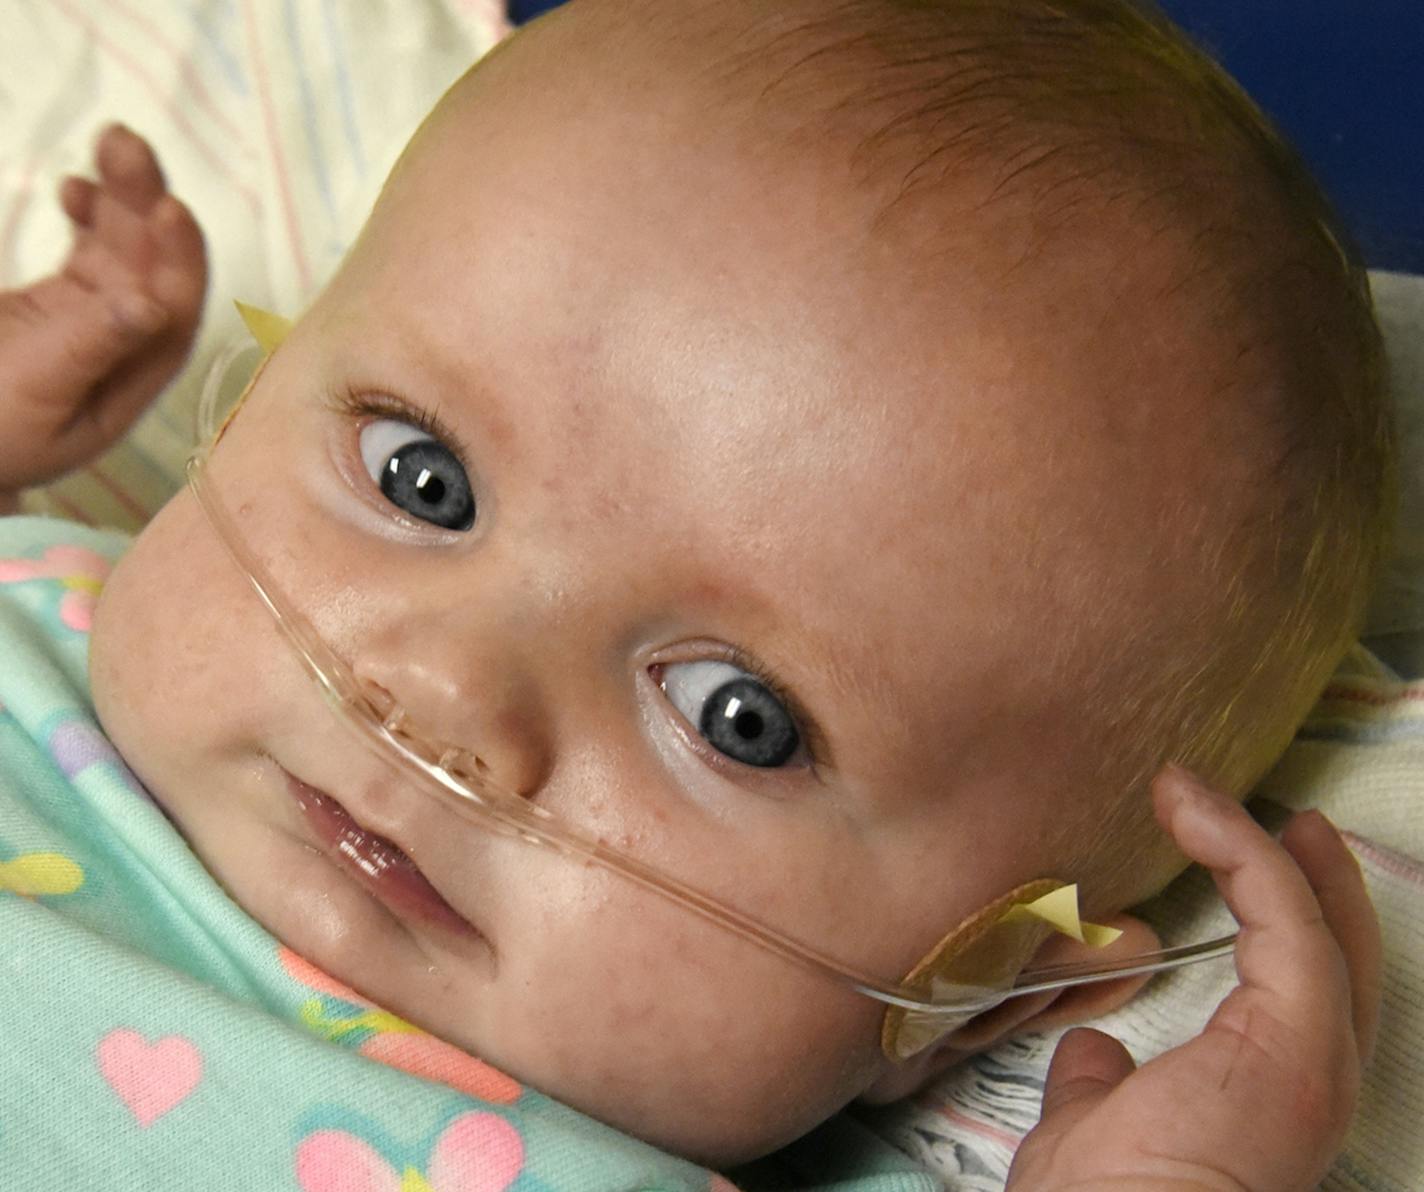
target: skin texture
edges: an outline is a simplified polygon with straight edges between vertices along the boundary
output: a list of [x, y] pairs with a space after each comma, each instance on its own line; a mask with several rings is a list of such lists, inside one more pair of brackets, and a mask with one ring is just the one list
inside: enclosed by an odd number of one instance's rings
[[[547, 83], [598, 28], [576, 12], [519, 38], [461, 85], [410, 150], [347, 264], [265, 369], [213, 457], [212, 475], [248, 542], [356, 674], [391, 691], [429, 733], [478, 751], [498, 783], [782, 929], [891, 979], [908, 970], [951, 925], [1001, 892], [1063, 864], [1066, 808], [1079, 824], [1095, 799], [1071, 692], [1044, 680], [1044, 632], [1068, 591], [1111, 581], [1168, 616], [1161, 586], [1190, 598], [1205, 510], [1230, 506], [1209, 442], [1223, 418], [1190, 385], [1165, 397], [1150, 426], [1113, 424], [1099, 394], [1164, 372], [1191, 378], [1209, 372], [1191, 313], [1161, 304], [1137, 354], [1107, 353], [1100, 328], [1141, 281], [1124, 265], [1091, 295], [1064, 289], [1078, 270], [1111, 260], [1124, 230], [1106, 221], [1026, 279], [992, 223], [975, 225], [927, 268], [916, 268], [914, 216], [872, 235], [881, 196], [841, 185], [835, 161], [712, 134], [652, 59]], [[94, 697], [106, 730], [221, 883], [276, 936], [366, 995], [580, 1109], [692, 1157], [723, 1163], [764, 1152], [804, 1132], [858, 1094], [904, 1092], [941, 1064], [1038, 1014], [1044, 1024], [1103, 1008], [1124, 990], [1011, 1006], [969, 1026], [920, 1064], [896, 1071], [879, 1055], [876, 1005], [692, 920], [605, 874], [482, 832], [395, 778], [332, 719], [186, 493], [168, 505], [115, 570], [97, 615], [92, 654]], [[725, 656], [731, 646], [753, 654], [815, 717], [817, 745], [777, 772], [734, 765], [713, 752], [658, 688], [672, 666]], [[331, 399], [349, 391], [436, 412], [464, 447], [480, 508], [473, 531], [455, 536], [423, 526], [387, 503], [362, 467], [358, 442], [373, 421]], [[288, 788], [289, 773], [330, 793], [365, 827], [397, 843], [478, 934], [451, 932], [391, 911], [318, 844]], [[1143, 520], [1173, 528], [1149, 575], [1139, 559]], [[1160, 265], [1145, 248], [1133, 261], [1145, 278]]]

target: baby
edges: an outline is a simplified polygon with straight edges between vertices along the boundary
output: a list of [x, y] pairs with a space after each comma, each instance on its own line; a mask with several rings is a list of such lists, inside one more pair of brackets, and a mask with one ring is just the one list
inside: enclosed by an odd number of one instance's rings
[[[1086, 912], [1124, 929], [1123, 954], [1154, 946], [1150, 930], [1125, 914], [1193, 859], [1212, 867], [1245, 930], [1236, 958], [1243, 984], [1202, 1037], [1135, 1073], [1123, 1049], [1096, 1032], [1067, 1035], [1013, 1176], [1017, 1188], [1303, 1188], [1319, 1178], [1346, 1128], [1374, 1016], [1375, 929], [1357, 871], [1333, 830], [1305, 816], [1276, 845], [1235, 805], [1280, 752], [1357, 630], [1387, 519], [1389, 446], [1368, 297], [1309, 182], [1241, 95], [1156, 15], [1126, 0], [576, 2], [512, 38], [451, 90], [408, 147], [342, 268], [269, 359], [215, 448], [209, 474], [243, 539], [356, 677], [396, 699], [430, 735], [476, 752], [489, 779], [628, 854], [871, 974], [907, 974], [951, 927], [1006, 892], [1045, 875], [1081, 883]], [[479, 829], [352, 747], [188, 492], [140, 534], [105, 584], [89, 649], [93, 701], [106, 735], [226, 893], [314, 971], [592, 1117], [698, 1161], [726, 1166], [782, 1147], [857, 1098], [892, 1099], [1008, 1034], [1092, 1017], [1131, 996], [1130, 981], [1004, 1001], [900, 1064], [881, 1049], [881, 1005], [655, 898], [607, 870]], [[77, 245], [62, 273], [4, 300], [0, 499], [83, 463], [121, 434], [183, 360], [205, 286], [201, 236], [140, 139], [117, 129], [100, 140], [97, 181], [64, 184]], [[1091, 958], [1057, 939], [1034, 962]], [[1175, 758], [1225, 795], [1168, 769]]]

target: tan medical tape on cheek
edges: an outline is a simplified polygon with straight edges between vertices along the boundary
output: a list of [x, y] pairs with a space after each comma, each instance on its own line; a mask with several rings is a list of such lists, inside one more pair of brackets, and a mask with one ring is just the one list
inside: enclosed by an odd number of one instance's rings
[[[1008, 989], [1047, 937], [1056, 931], [1095, 948], [1108, 945], [1122, 932], [1080, 920], [1076, 887], [1053, 879], [1039, 879], [1010, 891], [959, 923], [900, 983], [931, 1001], [940, 1001], [957, 986], [971, 993]], [[884, 1016], [881, 1041], [884, 1053], [896, 1063], [908, 1059], [959, 1025], [942, 1015], [892, 1006]]]
[[225, 415], [212, 440], [214, 446], [222, 439], [230, 424], [244, 404], [266, 364], [291, 330], [292, 321], [268, 311], [239, 301], [233, 302], [246, 328], [262, 352], [262, 362], [237, 400]]

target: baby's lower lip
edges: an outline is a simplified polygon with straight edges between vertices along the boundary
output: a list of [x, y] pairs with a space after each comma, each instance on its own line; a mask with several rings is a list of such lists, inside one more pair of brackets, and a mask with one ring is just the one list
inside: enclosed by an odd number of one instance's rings
[[446, 902], [407, 855], [392, 842], [361, 827], [336, 799], [287, 773], [289, 790], [321, 844], [381, 901], [402, 918], [410, 917], [462, 934], [478, 934], [475, 928]]

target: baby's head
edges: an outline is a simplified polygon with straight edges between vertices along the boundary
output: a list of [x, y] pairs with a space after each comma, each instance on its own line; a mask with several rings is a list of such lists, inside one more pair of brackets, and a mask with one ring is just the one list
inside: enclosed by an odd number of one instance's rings
[[[1180, 864], [1152, 830], [1145, 782], [1170, 757], [1242, 794], [1282, 748], [1356, 630], [1388, 503], [1388, 437], [1368, 298], [1313, 189], [1238, 94], [1155, 18], [1122, 0], [576, 2], [512, 39], [453, 89], [409, 147], [341, 271], [268, 363], [213, 456], [211, 475], [246, 539], [355, 674], [390, 691], [429, 732], [478, 752], [494, 780], [697, 888], [869, 972], [901, 976], [964, 916], [1028, 879], [1080, 881], [1089, 911], [1107, 916], [1158, 889]], [[114, 740], [228, 891], [280, 939], [367, 995], [578, 1108], [697, 1158], [728, 1161], [780, 1145], [861, 1094], [894, 1092], [1046, 1007], [1010, 1002], [899, 1070], [879, 1050], [880, 1006], [688, 915], [609, 873], [475, 828], [350, 745], [186, 493], [164, 509], [113, 574], [93, 636], [94, 698]], [[412, 857], [449, 907], [407, 877], [362, 882], [331, 841], [389, 861], [310, 788]]]

